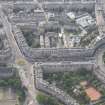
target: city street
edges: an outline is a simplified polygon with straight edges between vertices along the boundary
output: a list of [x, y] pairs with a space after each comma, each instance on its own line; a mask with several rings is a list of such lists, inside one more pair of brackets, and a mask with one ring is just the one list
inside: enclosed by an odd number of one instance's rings
[[[24, 58], [24, 54], [23, 56], [17, 44], [13, 34], [12, 32], [12, 28], [11, 25], [8, 20], [4, 13], [2, 11], [2, 7], [0, 7], [0, 14], [4, 27], [5, 30], [7, 34], [7, 37], [9, 41], [9, 43], [13, 49], [14, 52], [13, 52], [15, 55], [15, 62], [14, 66], [15, 64], [17, 68], [19, 71], [20, 77], [23, 83], [23, 85], [25, 85], [28, 90], [29, 95], [30, 99], [31, 104], [28, 105], [37, 105], [36, 98], [35, 99], [36, 95], [36, 91], [34, 82], [33, 69], [33, 65], [26, 61], [25, 56]], [[17, 63], [16, 65], [16, 61], [20, 61], [18, 60], [24, 60], [26, 64], [22, 67], [20, 67]]]

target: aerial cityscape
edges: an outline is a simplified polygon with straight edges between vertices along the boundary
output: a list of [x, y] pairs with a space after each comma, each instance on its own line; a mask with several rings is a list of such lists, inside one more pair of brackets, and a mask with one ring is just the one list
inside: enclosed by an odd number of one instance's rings
[[105, 105], [105, 0], [0, 0], [0, 105]]

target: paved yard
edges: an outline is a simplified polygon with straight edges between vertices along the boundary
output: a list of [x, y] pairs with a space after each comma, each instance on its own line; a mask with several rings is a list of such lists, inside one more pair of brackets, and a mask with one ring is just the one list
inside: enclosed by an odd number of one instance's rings
[[9, 100], [5, 101], [0, 101], [0, 105], [17, 105], [17, 101], [15, 100]]
[[15, 94], [11, 88], [0, 88], [0, 105], [16, 105], [18, 103], [16, 94]]

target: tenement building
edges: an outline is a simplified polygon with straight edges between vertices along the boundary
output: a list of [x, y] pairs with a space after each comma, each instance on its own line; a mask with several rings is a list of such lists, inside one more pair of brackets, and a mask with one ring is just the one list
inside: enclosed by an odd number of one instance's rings
[[[90, 80], [92, 76], [98, 79], [95, 81], [100, 81], [103, 87], [105, 87], [105, 68], [103, 62], [103, 54], [105, 51], [105, 17], [104, 19], [105, 10], [101, 0], [100, 1], [96, 0], [0, 0], [0, 78], [4, 78], [9, 77], [14, 75], [14, 71], [13, 66], [15, 65], [16, 68], [18, 68], [18, 74], [20, 77], [23, 85], [27, 88], [28, 92], [26, 93], [30, 96], [31, 102], [26, 101], [25, 105], [30, 105], [29, 103], [33, 102], [33, 105], [38, 105], [35, 100], [37, 99], [33, 96], [37, 94], [36, 89], [52, 96], [59, 100], [66, 105], [82, 105], [75, 96], [76, 95], [80, 95], [84, 92], [88, 94], [86, 89], [90, 88], [96, 92], [98, 92], [92, 87]], [[60, 81], [60, 83], [58, 77], [64, 79], [75, 79], [78, 81], [74, 82], [69, 80], [66, 82], [67, 86], [63, 88], [59, 88], [66, 83], [64, 81]], [[74, 87], [69, 91], [65, 90], [67, 87], [71, 86], [71, 83]], [[57, 87], [57, 83], [55, 80], [49, 81], [54, 78], [58, 80], [60, 86]], [[80, 76], [82, 74], [86, 75], [84, 80], [84, 77], [76, 78], [78, 74]], [[87, 104], [91, 105], [101, 100], [98, 100]], [[68, 92], [74, 93], [74, 97]], [[81, 87], [83, 87], [83, 92], [81, 92]], [[89, 79], [88, 75], [92, 75]], [[92, 81], [95, 79], [92, 77]], [[91, 96], [87, 97], [91, 99]], [[53, 76], [50, 78], [49, 75]], [[93, 87], [95, 83], [93, 82]], [[84, 105], [88, 105], [83, 103], [82, 103]], [[70, 74], [71, 76], [66, 75]], [[77, 83], [78, 85], [74, 84]], [[79, 81], [79, 83], [76, 82]]]

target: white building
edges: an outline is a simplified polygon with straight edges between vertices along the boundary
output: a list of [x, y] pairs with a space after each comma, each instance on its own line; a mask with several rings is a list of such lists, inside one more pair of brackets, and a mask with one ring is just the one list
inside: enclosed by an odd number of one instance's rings
[[92, 17], [92, 16], [87, 13], [82, 15], [81, 15], [76, 19], [76, 23], [82, 26], [83, 28], [88, 26], [91, 25], [95, 24], [95, 21]]
[[75, 14], [73, 12], [69, 12], [68, 14], [67, 12], [67, 15], [70, 19], [74, 20], [75, 18]]

